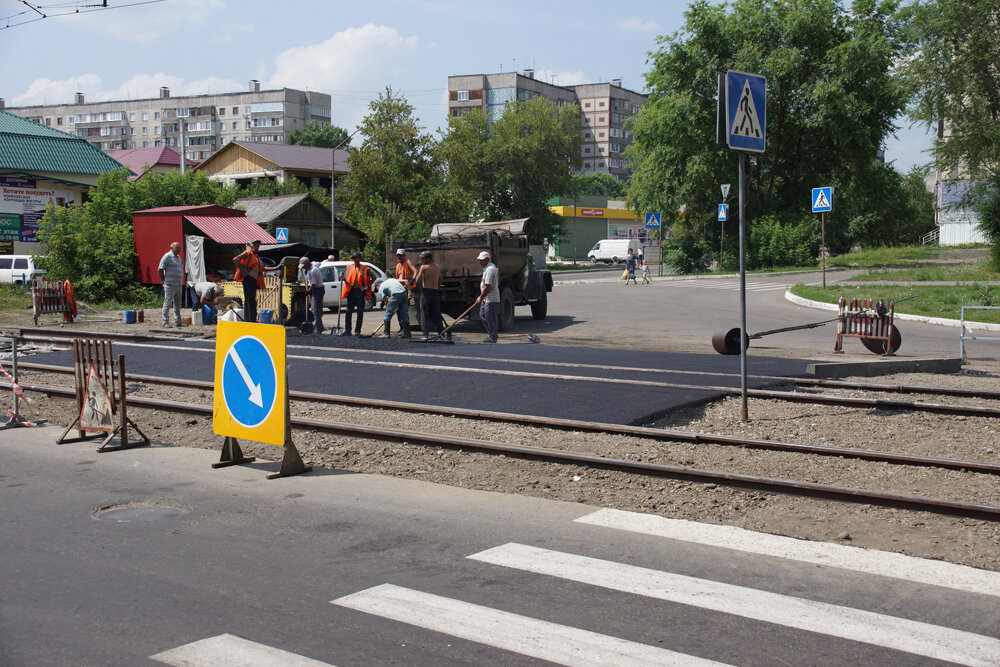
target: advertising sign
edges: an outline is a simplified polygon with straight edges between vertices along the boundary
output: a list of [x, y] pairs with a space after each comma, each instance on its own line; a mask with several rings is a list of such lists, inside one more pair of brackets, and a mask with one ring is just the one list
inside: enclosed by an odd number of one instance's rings
[[4, 221], [0, 223], [0, 240], [14, 240], [24, 242], [37, 242], [36, 235], [40, 221], [48, 205], [59, 206], [67, 206], [73, 204], [74, 193], [69, 190], [36, 188], [34, 179], [3, 177], [0, 181], [0, 215], [6, 214], [18, 217], [19, 226], [17, 238], [11, 238], [12, 219], [4, 215]]

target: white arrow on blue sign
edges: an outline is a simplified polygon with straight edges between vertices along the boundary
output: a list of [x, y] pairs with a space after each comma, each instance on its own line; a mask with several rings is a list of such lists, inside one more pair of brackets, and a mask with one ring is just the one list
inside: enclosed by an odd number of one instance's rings
[[718, 211], [718, 221], [726, 221], [728, 216], [728, 204], [720, 204]]
[[765, 152], [766, 118], [766, 77], [734, 71], [727, 71], [726, 76], [726, 115], [727, 143], [730, 149], [754, 152]]
[[818, 212], [823, 213], [833, 211], [833, 187], [820, 187], [812, 189], [812, 212]]
[[660, 228], [661, 224], [661, 213], [645, 213], [645, 228]]
[[222, 373], [222, 388], [223, 397], [230, 414], [235, 421], [246, 428], [254, 428], [265, 422], [274, 408], [277, 396], [277, 374], [273, 358], [264, 344], [258, 339], [252, 336], [243, 336], [235, 341], [227, 351]]
[[288, 243], [288, 228], [282, 228], [278, 227], [280, 228], [276, 228], [276, 234], [275, 239], [280, 243]]

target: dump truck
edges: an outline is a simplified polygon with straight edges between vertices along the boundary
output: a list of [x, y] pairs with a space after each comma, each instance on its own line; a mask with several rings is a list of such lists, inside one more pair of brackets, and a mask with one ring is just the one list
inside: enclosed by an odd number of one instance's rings
[[[494, 222], [437, 224], [433, 227], [430, 237], [417, 242], [397, 242], [390, 238], [386, 244], [388, 273], [394, 276], [397, 259], [396, 250], [401, 247], [406, 251], [406, 257], [419, 269], [421, 252], [432, 252], [432, 261], [440, 268], [444, 285], [441, 290], [441, 310], [452, 318], [458, 317], [474, 304], [479, 296], [482, 268], [476, 256], [484, 250], [489, 251], [499, 273], [500, 307], [499, 326], [501, 331], [513, 330], [515, 306], [529, 306], [534, 320], [544, 319], [547, 312], [547, 293], [552, 291], [553, 283], [551, 272], [545, 269], [545, 254], [542, 246], [530, 246], [525, 229], [528, 218]], [[420, 290], [415, 290], [410, 307], [410, 321], [415, 327], [419, 322]]]

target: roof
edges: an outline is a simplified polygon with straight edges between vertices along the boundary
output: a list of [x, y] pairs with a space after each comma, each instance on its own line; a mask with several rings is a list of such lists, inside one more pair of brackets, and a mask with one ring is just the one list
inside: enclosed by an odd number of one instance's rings
[[134, 211], [132, 215], [141, 214], [176, 213], [193, 212], [198, 212], [207, 213], [206, 209], [215, 209], [225, 211], [231, 211], [233, 216], [238, 216], [242, 217], [242, 212], [234, 209], [228, 209], [211, 204], [190, 206], [192, 205], [168, 206]]
[[232, 217], [185, 215], [184, 219], [193, 224], [210, 238], [218, 243], [227, 244], [245, 244], [258, 239], [263, 243], [278, 243], [275, 238], [249, 218], [245, 217]]
[[[110, 153], [111, 157], [131, 169], [135, 176], [130, 179], [135, 180], [144, 175], [144, 166], [154, 167], [160, 165], [180, 167], [180, 155], [170, 147], [161, 146], [159, 147], [151, 147], [121, 150]], [[199, 162], [188, 159], [185, 165], [191, 167], [197, 166]]]
[[309, 193], [295, 194], [269, 197], [236, 199], [233, 206], [240, 206], [244, 208], [247, 216], [259, 224], [266, 224], [276, 219], [297, 204], [310, 197]]
[[[236, 141], [230, 143], [241, 147], [267, 160], [284, 169], [298, 169], [330, 172], [332, 167], [332, 152], [330, 148], [258, 142], [250, 142]], [[347, 164], [348, 153], [344, 150], [336, 149], [337, 159], [336, 171], [341, 172], [349, 171]]]
[[83, 138], [42, 125], [0, 109], [0, 168], [15, 169], [37, 172], [55, 172], [85, 174], [98, 174], [120, 169], [121, 164], [92, 145]]

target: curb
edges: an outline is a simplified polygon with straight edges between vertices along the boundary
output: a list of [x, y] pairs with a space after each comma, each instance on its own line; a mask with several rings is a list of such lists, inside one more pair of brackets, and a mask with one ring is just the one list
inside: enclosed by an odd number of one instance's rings
[[833, 379], [853, 376], [870, 377], [900, 373], [915, 373], [919, 372], [947, 374], [956, 373], [963, 369], [963, 361], [959, 358], [930, 358], [909, 360], [891, 359], [876, 361], [819, 362], [806, 365], [806, 373], [819, 378]]
[[[896, 313], [893, 319], [904, 320], [954, 327], [961, 327], [962, 320]], [[839, 311], [839, 307], [834, 304], [810, 300], [797, 296], [788, 289], [785, 293], [785, 298], [792, 303], [806, 307], [825, 310]], [[967, 320], [965, 328], [969, 330], [973, 328], [985, 331], [1000, 331], [1000, 324], [988, 323], [981, 323]]]

